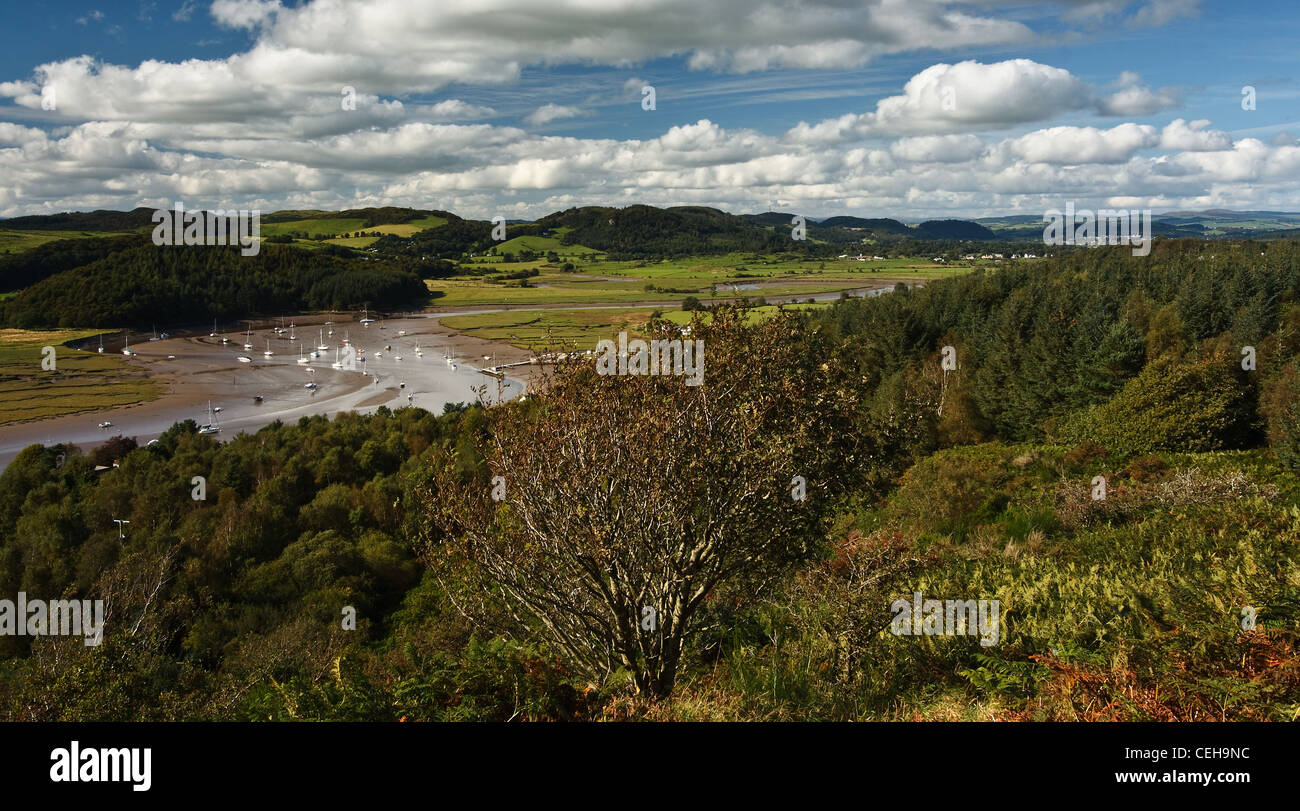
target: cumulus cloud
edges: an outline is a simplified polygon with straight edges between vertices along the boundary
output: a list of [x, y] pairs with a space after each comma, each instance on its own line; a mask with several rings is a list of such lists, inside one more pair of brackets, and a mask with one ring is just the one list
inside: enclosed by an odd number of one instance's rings
[[845, 115], [815, 123], [800, 122], [786, 134], [789, 141], [801, 143], [831, 143], [874, 136], [993, 131], [1044, 120], [1075, 111], [1093, 111], [1105, 115], [1144, 115], [1182, 103], [1176, 89], [1153, 91], [1140, 85], [1138, 75], [1125, 71], [1118, 83], [1120, 90], [1106, 97], [1067, 70], [1021, 58], [994, 63], [983, 63], [971, 60], [955, 64], [934, 64], [912, 77], [905, 85], [902, 94], [881, 99], [873, 112]]
[[984, 142], [975, 135], [965, 135], [917, 136], [902, 138], [890, 145], [890, 153], [901, 160], [916, 162], [958, 163], [970, 161], [985, 151]]
[[1160, 141], [1160, 134], [1155, 127], [1128, 123], [1105, 130], [1089, 127], [1060, 126], [1039, 130], [1008, 141], [1002, 147], [1012, 155], [1031, 163], [1064, 164], [1097, 164], [1120, 163], [1128, 160], [1139, 150], [1156, 146]]
[[219, 25], [231, 28], [252, 30], [267, 25], [282, 8], [278, 0], [214, 0], [210, 8], [210, 14]]
[[1163, 149], [1186, 151], [1216, 151], [1230, 149], [1233, 144], [1231, 136], [1226, 132], [1208, 129], [1211, 122], [1207, 120], [1197, 120], [1189, 123], [1180, 118], [1168, 123], [1162, 132], [1159, 145]]
[[[499, 112], [471, 101], [470, 85], [510, 83], [534, 65], [603, 65], [629, 69], [601, 92], [638, 99], [645, 80], [631, 72], [652, 59], [673, 59], [692, 68], [741, 74], [776, 68], [856, 67], [889, 53], [1017, 42], [1033, 36], [1023, 24], [979, 15], [982, 5], [946, 0], [877, 0], [855, 5], [836, 0], [722, 0], [708, 4], [663, 0], [594, 4], [587, 0], [556, 0], [542, 10], [531, 0], [404, 2], [215, 0], [210, 14], [222, 27], [249, 32], [251, 47], [224, 59], [113, 65], [85, 55], [36, 66], [31, 75], [0, 81], [0, 94], [28, 113], [21, 124], [0, 124], [0, 216], [85, 208], [130, 208], [181, 199], [193, 205], [287, 208], [410, 205], [483, 217], [503, 211], [522, 218], [583, 204], [713, 205], [737, 211], [793, 210], [813, 216], [848, 213], [917, 217], [1039, 212], [1066, 199], [1206, 207], [1300, 206], [1300, 147], [1292, 136], [1237, 140], [1203, 120], [1087, 123], [1096, 116], [1152, 116], [1179, 104], [1178, 89], [1150, 89], [1132, 72], [1107, 87], [1095, 87], [1064, 69], [1028, 60], [942, 62], [920, 70], [871, 106], [770, 134], [709, 119], [664, 122], [638, 137], [561, 137], [536, 128], [582, 114], [602, 97], [538, 106], [517, 127], [487, 121]], [[1176, 3], [1074, 4], [1086, 18], [1157, 19], [1182, 12]], [[48, 84], [57, 92], [58, 110], [41, 109], [41, 91]], [[356, 109], [339, 106], [343, 86], [356, 88]]]
[[1087, 107], [1093, 102], [1090, 88], [1066, 70], [1020, 58], [991, 64], [969, 61], [953, 64], [936, 64], [918, 73], [907, 82], [901, 95], [880, 99], [874, 112], [847, 115], [810, 125], [803, 121], [786, 135], [793, 141], [803, 143], [828, 143], [873, 135], [900, 135], [1004, 129], [1019, 124], [1047, 119], [1064, 112]]
[[1102, 114], [1116, 116], [1144, 116], [1182, 105], [1181, 90], [1177, 88], [1165, 88], [1158, 90], [1153, 90], [1140, 84], [1140, 78], [1137, 74], [1125, 71], [1118, 80], [1119, 90], [1113, 94], [1100, 100], [1098, 108]]

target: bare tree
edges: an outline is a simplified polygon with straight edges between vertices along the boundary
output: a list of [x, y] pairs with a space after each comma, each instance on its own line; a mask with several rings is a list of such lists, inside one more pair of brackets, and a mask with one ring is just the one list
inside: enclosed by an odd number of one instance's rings
[[[824, 519], [833, 492], [873, 458], [854, 445], [848, 425], [860, 404], [816, 332], [795, 316], [784, 312], [760, 326], [745, 326], [745, 311], [719, 307], [706, 324], [698, 317], [688, 338], [705, 341], [703, 385], [691, 386], [680, 376], [598, 375], [590, 359], [565, 361], [539, 396], [526, 403], [489, 409], [485, 475], [471, 476], [449, 455], [424, 492], [425, 523], [442, 533], [426, 550], [430, 563], [440, 570], [469, 571], [475, 586], [459, 590], [465, 612], [479, 617], [493, 600], [517, 623], [539, 630], [576, 670], [599, 681], [625, 670], [640, 693], [662, 698], [672, 691], [687, 640], [708, 626], [708, 604], [724, 585], [731, 599], [752, 598], [824, 540]], [[651, 338], [676, 338], [674, 325], [658, 321]]]

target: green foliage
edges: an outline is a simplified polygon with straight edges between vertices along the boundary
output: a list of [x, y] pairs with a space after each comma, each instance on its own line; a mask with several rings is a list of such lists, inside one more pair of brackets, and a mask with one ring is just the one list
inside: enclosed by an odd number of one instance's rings
[[385, 308], [419, 305], [429, 296], [419, 276], [404, 270], [277, 245], [264, 244], [256, 256], [242, 256], [238, 247], [160, 246], [142, 244], [112, 253], [82, 266], [53, 274], [0, 305], [4, 324], [25, 328], [104, 324], [149, 327], [164, 312], [172, 322], [204, 322], [216, 318], [228, 320], [251, 315], [290, 312], [303, 309]]
[[1158, 450], [1206, 451], [1246, 446], [1253, 437], [1250, 390], [1234, 373], [1234, 358], [1215, 355], [1188, 364], [1163, 355], [1147, 366], [1109, 401], [1079, 414], [1065, 426], [1062, 433], [1068, 441], [1094, 441], [1109, 450], [1123, 454], [1138, 454]]

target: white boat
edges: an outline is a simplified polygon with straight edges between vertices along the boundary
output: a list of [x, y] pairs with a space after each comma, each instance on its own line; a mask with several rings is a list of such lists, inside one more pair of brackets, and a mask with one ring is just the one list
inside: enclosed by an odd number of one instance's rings
[[345, 330], [345, 336], [341, 342], [345, 345], [349, 343], [349, 339], [348, 332], [349, 331]]
[[251, 363], [251, 358], [247, 356], [239, 356], [238, 361], [242, 363]]
[[365, 307], [363, 317], [359, 322], [365, 326], [368, 326], [369, 324], [374, 323], [375, 319], [368, 317], [368, 308]]
[[263, 352], [264, 356], [270, 357], [274, 354], [269, 346], [269, 338], [267, 341], [267, 349]]
[[298, 364], [304, 365], [309, 363], [309, 359], [302, 354], [302, 351], [300, 347], [300, 352], [297, 361]]
[[209, 337], [217, 337], [217, 321], [214, 317], [213, 329]]
[[129, 348], [129, 335], [124, 334], [124, 347], [122, 350], [122, 354], [126, 356], [131, 356], [135, 353]]
[[305, 384], [304, 388], [311, 390], [317, 389], [317, 384], [313, 382]]
[[251, 342], [251, 322], [247, 322], [249, 323], [249, 327], [246, 334], [246, 341], [242, 347], [246, 350], [252, 350], [253, 346]]
[[107, 421], [103, 421], [97, 426], [101, 429], [105, 429], [113, 426], [113, 423]]
[[332, 368], [338, 369], [342, 369], [342, 364], [339, 359], [339, 350], [336, 346], [336, 360], [331, 364]]
[[315, 348], [319, 351], [327, 351], [329, 347], [324, 342], [323, 328], [320, 332], [320, 336], [318, 346]]
[[104, 350], [102, 333], [99, 337], [99, 342], [98, 353], [102, 354]]
[[221, 409], [214, 409], [209, 400], [208, 409], [208, 422], [200, 426], [198, 430], [199, 434], [209, 435], [219, 433], [221, 429], [218, 421], [215, 415]]

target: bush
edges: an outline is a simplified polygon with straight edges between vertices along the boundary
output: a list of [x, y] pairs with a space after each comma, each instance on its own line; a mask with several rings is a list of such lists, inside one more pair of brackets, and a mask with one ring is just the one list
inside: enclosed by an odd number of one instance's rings
[[1065, 439], [1076, 442], [1090, 440], [1120, 454], [1148, 453], [1155, 450], [1208, 451], [1244, 447], [1250, 439], [1252, 419], [1248, 387], [1235, 378], [1232, 358], [1215, 354], [1190, 364], [1164, 356], [1149, 364], [1106, 403], [1072, 415], [1064, 429]]
[[1267, 440], [1279, 462], [1290, 468], [1300, 467], [1300, 370], [1294, 362], [1283, 367], [1281, 373], [1265, 385], [1261, 398], [1260, 413], [1266, 423]]

